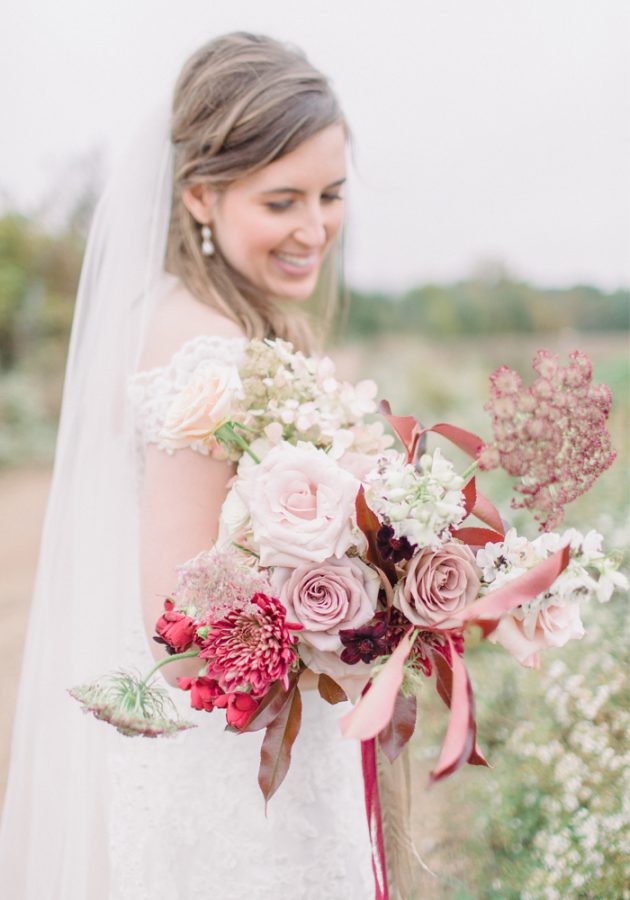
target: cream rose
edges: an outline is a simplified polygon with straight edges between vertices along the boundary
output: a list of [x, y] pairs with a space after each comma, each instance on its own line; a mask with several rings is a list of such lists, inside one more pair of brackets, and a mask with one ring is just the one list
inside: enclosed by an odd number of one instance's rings
[[322, 650], [332, 651], [342, 648], [339, 631], [358, 627], [371, 619], [375, 612], [381, 579], [376, 572], [359, 559], [344, 557], [300, 566], [295, 569], [276, 567], [272, 579], [272, 588], [287, 610], [287, 618], [303, 625], [304, 630], [299, 632], [299, 638]]
[[457, 613], [476, 600], [480, 587], [480, 573], [471, 550], [465, 545], [448, 541], [438, 549], [424, 548], [410, 560], [404, 581], [399, 582], [395, 590], [394, 603], [414, 625], [430, 627], [439, 622], [442, 627], [457, 627]]
[[242, 474], [238, 488], [249, 508], [254, 539], [260, 549], [260, 561], [263, 566], [285, 566], [293, 568], [307, 561], [320, 562], [331, 557], [342, 557], [354, 540], [353, 531], [355, 500], [360, 484], [351, 474], [343, 470], [321, 450], [305, 443], [295, 446], [284, 442], [270, 450], [259, 465], [249, 466]]
[[521, 609], [516, 609], [513, 613], [503, 616], [495, 630], [487, 637], [491, 642], [500, 644], [522, 665], [528, 667], [537, 667], [539, 663], [538, 652], [548, 647], [563, 647], [569, 640], [582, 638], [585, 634], [581, 619], [579, 604], [571, 602], [565, 604], [550, 604], [545, 608], [525, 612]]
[[209, 444], [213, 435], [221, 426], [234, 417], [237, 401], [242, 395], [242, 387], [237, 368], [233, 365], [205, 362], [197, 368], [185, 387], [175, 398], [168, 409], [161, 435], [163, 445], [168, 449], [180, 449], [188, 446], [195, 441], [202, 441]]

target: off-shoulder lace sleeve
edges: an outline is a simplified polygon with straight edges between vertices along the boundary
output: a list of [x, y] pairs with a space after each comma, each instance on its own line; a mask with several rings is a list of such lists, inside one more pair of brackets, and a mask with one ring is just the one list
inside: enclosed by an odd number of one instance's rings
[[[137, 371], [128, 381], [128, 394], [134, 413], [137, 439], [142, 454], [147, 443], [155, 443], [171, 455], [175, 451], [164, 446], [160, 437], [167, 411], [173, 399], [186, 385], [199, 366], [205, 362], [212, 361], [237, 364], [241, 359], [246, 342], [246, 338], [199, 335], [187, 341], [176, 351], [167, 364], [149, 369]], [[198, 440], [190, 444], [191, 448], [205, 455], [209, 453], [208, 447]]]

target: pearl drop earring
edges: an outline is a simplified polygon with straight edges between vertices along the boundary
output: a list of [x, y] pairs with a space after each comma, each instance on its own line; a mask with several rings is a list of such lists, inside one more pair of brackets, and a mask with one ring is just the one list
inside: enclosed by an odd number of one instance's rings
[[212, 239], [212, 232], [209, 225], [206, 224], [201, 227], [201, 236], [202, 240], [201, 245], [201, 251], [204, 256], [213, 256], [215, 249]]

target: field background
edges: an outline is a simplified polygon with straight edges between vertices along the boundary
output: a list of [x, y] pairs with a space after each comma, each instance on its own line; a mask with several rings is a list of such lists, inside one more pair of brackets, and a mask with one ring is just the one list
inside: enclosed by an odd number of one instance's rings
[[[627, 876], [621, 842], [630, 827], [630, 808], [620, 798], [630, 787], [629, 725], [619, 673], [627, 663], [628, 598], [616, 597], [605, 607], [587, 609], [589, 637], [546, 657], [540, 674], [521, 669], [497, 647], [472, 647], [468, 661], [477, 695], [480, 743], [492, 761], [493, 771], [470, 768], [427, 792], [427, 775], [446, 724], [444, 712], [427, 682], [412, 748], [414, 775], [414, 830], [421, 857], [434, 874], [423, 874], [418, 896], [425, 898], [504, 898], [627, 897]], [[552, 291], [513, 281], [506, 272], [492, 269], [455, 285], [424, 285], [399, 297], [354, 294], [350, 315], [331, 351], [344, 378], [373, 377], [398, 414], [414, 414], [426, 424], [447, 420], [487, 436], [489, 432], [484, 409], [489, 373], [502, 362], [517, 367], [527, 380], [534, 351], [543, 346], [564, 356], [580, 347], [595, 364], [595, 380], [610, 384], [616, 396], [610, 426], [619, 459], [589, 494], [568, 509], [567, 525], [601, 530], [609, 547], [628, 548], [629, 452], [628, 292], [607, 295], [587, 285]], [[23, 217], [9, 215], [0, 220], [0, 507], [3, 523], [0, 651], [4, 662], [0, 686], [0, 790], [4, 789], [21, 652], [50, 475], [69, 325], [87, 215], [81, 208], [63, 230], [51, 234]], [[507, 512], [509, 508], [510, 480], [492, 472], [482, 477], [485, 489]], [[520, 529], [534, 537], [536, 525], [524, 515], [508, 513]], [[569, 794], [561, 759], [572, 764]], [[541, 748], [558, 745], [556, 755], [541, 759]], [[593, 733], [575, 743], [585, 721]]]

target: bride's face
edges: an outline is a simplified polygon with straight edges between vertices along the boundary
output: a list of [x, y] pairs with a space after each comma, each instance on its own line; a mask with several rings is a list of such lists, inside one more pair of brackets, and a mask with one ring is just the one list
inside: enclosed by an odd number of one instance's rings
[[323, 260], [342, 225], [344, 216], [342, 188], [346, 175], [346, 136], [342, 125], [333, 125], [316, 134], [294, 150], [251, 175], [233, 182], [224, 192], [208, 195], [213, 239], [229, 263], [255, 285], [269, 296], [295, 300], [306, 299], [314, 290]]

